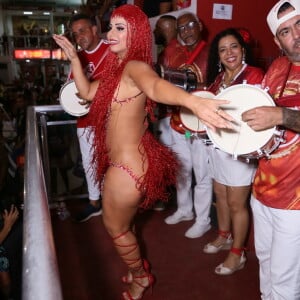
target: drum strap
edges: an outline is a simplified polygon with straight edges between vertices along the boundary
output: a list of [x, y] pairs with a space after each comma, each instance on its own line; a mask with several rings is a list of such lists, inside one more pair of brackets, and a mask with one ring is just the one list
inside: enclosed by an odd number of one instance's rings
[[206, 42], [202, 40], [199, 44], [198, 42], [198, 44], [194, 50], [190, 55], [187, 61], [186, 62], [187, 66], [188, 65], [193, 63], [195, 59], [202, 50], [206, 44]]

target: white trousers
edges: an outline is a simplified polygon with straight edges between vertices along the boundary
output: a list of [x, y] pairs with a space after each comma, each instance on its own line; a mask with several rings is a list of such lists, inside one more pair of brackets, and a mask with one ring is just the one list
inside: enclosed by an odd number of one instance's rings
[[94, 138], [93, 132], [88, 127], [86, 128], [77, 128], [77, 134], [79, 142], [80, 149], [82, 157], [82, 162], [85, 173], [89, 197], [90, 200], [99, 200], [100, 196], [100, 191], [98, 183], [95, 183], [94, 177], [93, 174], [93, 168], [91, 167], [91, 163], [93, 156], [93, 151], [92, 142]]
[[259, 260], [260, 291], [261, 289], [262, 299], [267, 300], [300, 300], [300, 210], [291, 210], [275, 209], [264, 205], [252, 196], [251, 201], [251, 206], [253, 211], [254, 225], [255, 246], [256, 254]]
[[166, 117], [161, 119], [157, 121], [158, 130], [161, 132], [159, 136], [159, 139], [164, 145], [169, 146], [171, 147], [172, 145], [172, 132], [171, 134], [172, 129], [170, 126], [170, 117]]
[[[178, 133], [172, 129], [172, 150], [176, 153], [181, 165], [181, 171], [177, 180], [177, 203], [178, 211], [184, 215], [191, 215], [194, 207], [196, 215], [196, 221], [200, 226], [210, 224], [210, 217], [209, 217], [212, 200], [212, 180], [209, 174], [208, 162], [209, 158], [208, 152], [210, 147], [206, 146], [200, 138], [193, 139], [191, 138], [187, 139], [183, 134]], [[195, 182], [194, 190], [192, 192], [192, 173], [194, 170]]]

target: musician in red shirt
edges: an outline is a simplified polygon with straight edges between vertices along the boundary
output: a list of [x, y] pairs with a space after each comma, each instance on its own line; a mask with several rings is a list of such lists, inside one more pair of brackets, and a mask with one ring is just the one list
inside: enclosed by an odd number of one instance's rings
[[285, 55], [275, 60], [269, 68], [262, 83], [263, 87], [270, 87], [269, 91], [278, 106], [274, 107], [257, 107], [246, 112], [242, 116], [243, 120], [253, 129], [259, 131], [276, 126], [280, 129], [284, 129], [284, 140], [274, 152], [268, 157], [260, 159], [253, 185], [253, 194], [251, 199], [254, 221], [255, 247], [260, 266], [260, 288], [262, 295], [262, 299], [300, 299], [300, 261], [299, 257], [300, 249], [300, 142], [299, 134], [300, 126], [300, 0], [281, 0], [273, 6], [267, 17], [267, 22], [274, 37], [275, 42]]
[[[208, 150], [202, 139], [195, 136], [190, 137], [190, 132], [186, 129], [182, 123], [179, 115], [180, 107], [173, 109], [170, 123], [172, 138], [172, 149], [176, 154], [182, 166], [177, 179], [177, 211], [173, 214], [165, 219], [166, 224], [176, 224], [180, 222], [194, 219], [193, 207], [196, 215], [194, 224], [184, 235], [189, 238], [196, 238], [201, 236], [211, 228], [209, 215], [212, 198], [212, 181], [209, 175], [208, 166]], [[203, 40], [203, 25], [196, 15], [189, 13], [185, 13], [177, 18], [177, 30], [181, 45], [174, 43], [174, 48], [173, 56], [170, 48], [164, 51], [170, 54], [169, 67], [182, 69], [185, 68], [192, 70], [197, 76], [198, 84], [204, 85], [205, 79], [208, 48], [206, 44]], [[194, 172], [196, 184], [193, 188], [195, 192], [192, 192], [192, 173]]]
[[[78, 55], [85, 73], [90, 80], [94, 80], [99, 78], [99, 73], [103, 61], [107, 52], [108, 47], [98, 35], [97, 30], [96, 22], [88, 16], [84, 14], [78, 14], [73, 16], [70, 22], [70, 29], [73, 39], [80, 48]], [[75, 221], [82, 222], [89, 220], [91, 217], [100, 215], [101, 213], [100, 192], [99, 185], [95, 180], [93, 174], [93, 169], [91, 166], [91, 159], [93, 151], [92, 145], [93, 135], [91, 131], [88, 115], [85, 115], [77, 118], [77, 134], [82, 158], [82, 162], [85, 174], [89, 197], [89, 202], [82, 212], [81, 212], [75, 217]], [[73, 79], [73, 74], [70, 73], [69, 79]]]

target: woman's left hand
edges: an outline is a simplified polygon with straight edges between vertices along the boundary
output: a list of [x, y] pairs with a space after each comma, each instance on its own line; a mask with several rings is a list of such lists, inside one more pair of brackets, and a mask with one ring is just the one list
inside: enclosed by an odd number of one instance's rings
[[213, 130], [216, 130], [216, 128], [222, 128], [233, 129], [231, 122], [235, 122], [234, 121], [233, 117], [220, 108], [220, 106], [231, 102], [227, 100], [218, 100], [206, 98], [200, 98], [196, 96], [192, 96], [198, 98], [193, 101], [193, 106], [192, 110], [201, 120], [206, 126]]
[[77, 102], [81, 105], [86, 107], [84, 108], [89, 108], [90, 104], [91, 106], [91, 101], [87, 100], [82, 98], [79, 93], [76, 93], [76, 95], [80, 100]]

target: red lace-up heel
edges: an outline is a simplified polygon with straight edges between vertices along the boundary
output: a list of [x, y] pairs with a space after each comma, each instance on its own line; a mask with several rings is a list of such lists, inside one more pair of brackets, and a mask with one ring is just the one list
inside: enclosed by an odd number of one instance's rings
[[130, 243], [126, 244], [122, 240], [126, 235], [131, 233], [129, 230], [113, 238], [114, 243], [118, 250], [119, 254], [127, 265], [129, 270], [127, 276], [122, 277], [122, 281], [129, 284], [138, 286], [143, 289], [136, 295], [132, 295], [132, 291], [128, 290], [122, 294], [123, 299], [130, 300], [142, 299], [143, 295], [147, 288], [152, 287], [154, 282], [154, 276], [150, 272], [150, 265], [147, 260], [142, 260], [140, 256], [139, 248], [134, 236], [134, 243]]
[[[127, 276], [123, 276], [122, 278], [122, 282], [127, 284], [131, 284], [133, 280], [133, 277], [130, 271], [129, 274]], [[142, 261], [144, 270], [148, 273], [150, 273], [150, 266], [148, 261], [144, 259]]]
[[[154, 277], [151, 273], [147, 273], [145, 270], [145, 273], [141, 275], [133, 275], [132, 285], [133, 284], [137, 285], [142, 288], [144, 289], [138, 294], [139, 295], [133, 296], [129, 290], [125, 291], [122, 295], [124, 300], [135, 300], [142, 299], [143, 296], [145, 292], [149, 287], [153, 288], [154, 281]], [[149, 279], [147, 284], [143, 284], [142, 285], [141, 280], [145, 278]]]
[[229, 250], [231, 247], [233, 241], [232, 236], [230, 231], [226, 231], [218, 230], [218, 236], [222, 237], [226, 239], [223, 243], [218, 246], [216, 246], [212, 243], [209, 243], [204, 246], [203, 251], [208, 254], [213, 254], [217, 253], [222, 250]]

